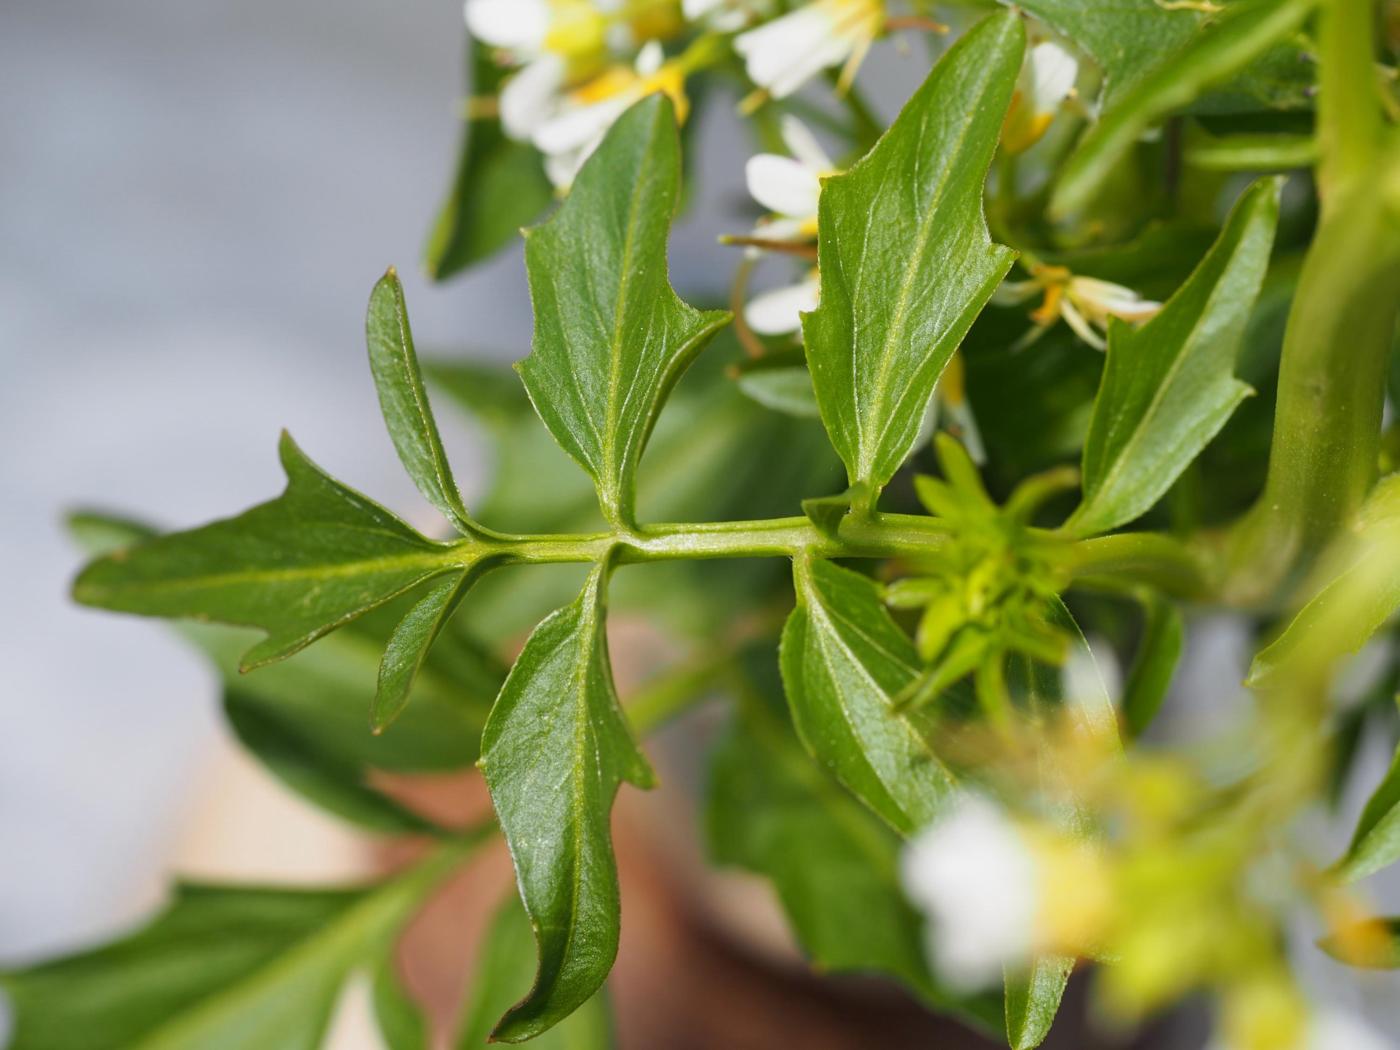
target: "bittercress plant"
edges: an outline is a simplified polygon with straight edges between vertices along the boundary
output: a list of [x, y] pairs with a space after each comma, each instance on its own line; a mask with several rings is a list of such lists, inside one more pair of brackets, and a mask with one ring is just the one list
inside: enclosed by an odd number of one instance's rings
[[[643, 749], [647, 733], [699, 702], [728, 698], [730, 722], [710, 751], [703, 826], [713, 860], [770, 879], [799, 944], [822, 971], [876, 973], [1023, 1050], [1046, 1039], [1076, 964], [1092, 962], [1101, 1012], [1126, 1024], [1198, 992], [1210, 994], [1231, 1048], [1274, 1050], [1332, 1025], [1279, 950], [1297, 907], [1317, 907], [1329, 925], [1323, 949], [1361, 967], [1400, 965], [1398, 923], [1371, 915], [1347, 885], [1400, 859], [1400, 764], [1376, 788], [1344, 856], [1322, 865], [1282, 834], [1348, 768], [1329, 748], [1335, 675], [1343, 659], [1386, 633], [1400, 602], [1400, 542], [1393, 435], [1381, 418], [1400, 295], [1400, 144], [1391, 53], [1377, 46], [1370, 0], [963, 4], [953, 39], [887, 127], [851, 83], [872, 34], [942, 31], [928, 3], [814, 0], [784, 14], [748, 4], [557, 5], [469, 0], [473, 84], [463, 156], [426, 252], [432, 277], [459, 272], [523, 234], [535, 335], [516, 377], [476, 364], [419, 363], [402, 282], [392, 267], [372, 289], [366, 324], [370, 370], [394, 450], [444, 527], [432, 536], [327, 475], [283, 434], [284, 493], [235, 517], [167, 535], [121, 519], [77, 514], [73, 531], [95, 557], [73, 584], [81, 604], [177, 620], [222, 673], [225, 712], [238, 739], [286, 786], [369, 833], [431, 839], [425, 860], [377, 885], [332, 891], [186, 885], [147, 928], [85, 954], [0, 976], [15, 1009], [14, 1048], [319, 1046], [344, 982], [368, 974], [382, 1035], [392, 1049], [427, 1046], [428, 1023], [394, 972], [393, 943], [436, 886], [499, 829], [520, 891], [492, 923], [454, 1040], [464, 1050], [491, 1040], [583, 1049], [615, 1044], [606, 983], [620, 945], [623, 910], [611, 833], [616, 794], [667, 774]], [[791, 145], [800, 83], [844, 62], [823, 125], [848, 154], [820, 179], [815, 220], [774, 215], [747, 238], [729, 311], [692, 307], [670, 285], [667, 237], [681, 201], [691, 82], [737, 80], [763, 148]], [[1165, 704], [1187, 631], [1186, 602], [1244, 617], [1263, 640], [1248, 679], [1260, 702], [1231, 768], [1136, 743]], [[496, 815], [469, 829], [440, 825], [399, 799], [376, 774], [462, 770], [481, 769]], [[928, 918], [993, 891], [968, 913], [1034, 915], [1005, 957], [981, 958], [1005, 987], [971, 987], [938, 946], [960, 932]], [[607, 621], [636, 611], [671, 626], [685, 658], [626, 696], [614, 684]], [[491, 491], [464, 502], [434, 416], [430, 382], [486, 423], [499, 471]], [[787, 258], [820, 293], [785, 334], [746, 325], [745, 285], [756, 261]], [[1284, 904], [1251, 892], [1265, 863], [1301, 871]], [[816, 194], [812, 157], [769, 156], [760, 167]], [[954, 822], [961, 852], [926, 885], [900, 856], [938, 856]], [[1061, 80], [1047, 113], [1025, 111], [1048, 62]], [[1014, 892], [984, 866], [1010, 855], [1029, 873]], [[776, 17], [815, 39], [810, 53], [783, 53]], [[1114, 697], [1095, 660], [1130, 664]], [[1293, 302], [1283, 331], [1269, 322], [1279, 287]]]

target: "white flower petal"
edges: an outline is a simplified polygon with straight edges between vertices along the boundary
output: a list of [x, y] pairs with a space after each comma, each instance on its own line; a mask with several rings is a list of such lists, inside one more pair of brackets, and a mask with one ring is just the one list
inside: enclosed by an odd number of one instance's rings
[[754, 228], [753, 235], [764, 240], [779, 241], [810, 241], [811, 236], [807, 228], [808, 223], [806, 219], [796, 218], [780, 218], [761, 221]]
[[801, 326], [801, 314], [817, 309], [819, 297], [819, 282], [814, 279], [808, 279], [798, 284], [773, 290], [757, 296], [746, 305], [744, 317], [753, 331], [763, 335], [781, 335], [797, 331]]
[[930, 954], [942, 978], [963, 991], [989, 986], [1001, 980], [1004, 967], [1022, 963], [1031, 952], [1032, 932], [1038, 909], [1038, 882], [1035, 858], [1015, 826], [991, 802], [976, 796], [966, 796], [941, 820], [915, 838], [905, 850], [901, 860], [901, 878], [909, 899], [930, 917]]
[[545, 54], [531, 62], [505, 82], [500, 93], [500, 116], [503, 129], [508, 137], [527, 142], [534, 132], [554, 114], [559, 104], [559, 94], [564, 80], [564, 64], [556, 55]]
[[581, 149], [590, 142], [601, 138], [616, 120], [627, 108], [632, 99], [624, 95], [593, 104], [567, 109], [538, 127], [532, 137], [536, 147], [546, 154], [566, 153]]
[[811, 130], [800, 120], [790, 114], [783, 114], [780, 125], [780, 135], [793, 156], [814, 173], [820, 175], [835, 170], [835, 165]]
[[1032, 48], [1027, 59], [1030, 84], [1030, 99], [1032, 111], [1039, 114], [1050, 114], [1057, 110], [1073, 90], [1078, 74], [1078, 62], [1070, 53], [1056, 43], [1045, 41]]
[[550, 13], [547, 0], [467, 0], [465, 7], [465, 19], [471, 34], [479, 40], [492, 46], [530, 53], [538, 52], [542, 47], [549, 29]]
[[786, 217], [802, 219], [816, 215], [821, 186], [817, 176], [800, 162], [791, 158], [773, 154], [760, 154], [749, 159], [745, 171], [749, 192], [757, 202], [770, 211]]
[[649, 76], [657, 72], [665, 62], [665, 55], [663, 47], [658, 41], [652, 40], [642, 47], [636, 59], [635, 66], [636, 72], [642, 76]]
[[822, 69], [842, 63], [852, 53], [854, 41], [840, 33], [830, 14], [821, 3], [805, 6], [736, 37], [734, 43], [736, 51], [744, 57], [749, 78], [776, 98], [787, 97]]
[[1315, 1015], [1309, 1026], [1306, 1050], [1395, 1050], [1396, 1044], [1388, 1040], [1359, 1017], [1336, 1010], [1326, 1010]]

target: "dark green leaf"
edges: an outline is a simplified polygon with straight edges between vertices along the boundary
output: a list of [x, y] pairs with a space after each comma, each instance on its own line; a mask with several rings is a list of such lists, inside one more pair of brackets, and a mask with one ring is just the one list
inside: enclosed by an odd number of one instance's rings
[[727, 312], [699, 312], [683, 303], [671, 288], [667, 275], [666, 238], [679, 192], [679, 144], [671, 102], [663, 95], [653, 95], [636, 104], [618, 120], [581, 170], [564, 205], [550, 221], [527, 232], [526, 255], [535, 320], [532, 354], [517, 366], [536, 409], [557, 441], [586, 469], [595, 482], [605, 516], [614, 524], [631, 525], [635, 501], [635, 473], [644, 447], [669, 390], [702, 347], [731, 317]]
[[292, 890], [181, 884], [171, 905], [147, 927], [104, 947], [0, 977], [13, 1005], [14, 1023], [10, 1050], [109, 1050], [317, 1050], [332, 1009], [350, 972], [374, 958], [461, 854], [442, 852], [402, 877], [366, 890]]
[[1144, 599], [1144, 623], [1135, 658], [1124, 689], [1123, 716], [1128, 735], [1135, 738], [1141, 734], [1156, 716], [1165, 698], [1182, 651], [1184, 629], [1181, 613], [1175, 605], [1166, 599], [1153, 595]]
[[262, 628], [268, 636], [244, 655], [241, 666], [245, 671], [291, 655], [320, 637], [433, 576], [469, 568], [481, 557], [479, 550], [430, 542], [387, 510], [337, 482], [311, 463], [284, 433], [279, 452], [289, 482], [283, 494], [238, 516], [185, 532], [166, 535], [114, 553], [89, 564], [74, 584], [74, 597], [83, 604], [147, 615], [204, 620]]
[[[495, 253], [516, 236], [521, 227], [537, 219], [554, 200], [553, 190], [545, 174], [540, 155], [531, 144], [516, 142], [505, 136], [496, 117], [483, 116], [465, 120], [454, 184], [439, 213], [425, 247], [424, 266], [431, 277], [441, 281]], [[470, 95], [474, 98], [489, 98], [498, 95], [502, 72], [487, 47], [478, 45], [471, 50]]]
[[1074, 965], [1074, 959], [1062, 957], [1047, 957], [1036, 960], [1028, 972], [1021, 974], [1007, 974], [1005, 985], [1005, 1020], [1008, 1042], [1012, 1050], [1032, 1050], [1040, 1045], [1049, 1034]]
[[384, 954], [373, 977], [372, 993], [375, 1016], [386, 1050], [429, 1050], [428, 1024], [420, 1008], [403, 986], [398, 974], [393, 946]]
[[400, 715], [410, 699], [414, 682], [428, 655], [431, 647], [472, 582], [474, 574], [469, 570], [463, 573], [439, 578], [431, 582], [425, 593], [408, 612], [389, 637], [380, 667], [370, 720], [373, 732], [380, 733]]
[[819, 970], [837, 972], [876, 972], [894, 976], [930, 1003], [962, 1012], [990, 1025], [998, 1019], [1000, 1008], [995, 996], [957, 1002], [935, 984], [925, 959], [921, 920], [906, 901], [898, 881], [899, 838], [815, 764], [802, 749], [780, 708], [776, 712], [763, 694], [745, 698], [738, 718], [712, 752], [706, 822], [711, 855], [717, 863], [741, 867], [771, 879], [796, 936]]
[[1065, 527], [1083, 536], [1108, 531], [1146, 513], [1224, 425], [1250, 388], [1234, 377], [1235, 359], [1269, 262], [1277, 219], [1281, 181], [1272, 177], [1255, 183], [1241, 198], [1215, 245], [1183, 286], [1153, 319], [1136, 329], [1116, 321], [1110, 332], [1107, 360], [1083, 457], [1084, 500]]
[[1050, 204], [1051, 215], [1065, 216], [1089, 204], [1116, 164], [1151, 125], [1176, 110], [1191, 104], [1206, 88], [1224, 82], [1299, 28], [1317, 0], [1243, 0], [1230, 5], [1218, 21], [1209, 24], [1172, 55], [1171, 61], [1159, 63], [1108, 107], [1100, 119], [1085, 135], [1061, 170]]
[[[494, 1024], [529, 988], [535, 972], [536, 956], [535, 940], [530, 922], [517, 897], [511, 895], [500, 908], [481, 947], [462, 1029], [455, 1044], [456, 1050], [486, 1050]], [[600, 990], [564, 1020], [529, 1042], [533, 1050], [609, 1050], [613, 1045], [611, 1016], [605, 991]]]
[[483, 735], [481, 764], [514, 862], [524, 904], [537, 934], [540, 964], [531, 993], [504, 1016], [492, 1037], [515, 1042], [535, 1037], [569, 1015], [601, 987], [617, 951], [620, 907], [615, 859], [611, 848], [610, 817], [613, 800], [622, 781], [649, 788], [655, 777], [630, 732], [613, 687], [604, 623], [607, 565], [593, 570], [579, 599], [543, 621], [527, 641], [492, 710]]
[[381, 833], [400, 834], [432, 833], [434, 826], [367, 784], [367, 768], [323, 747], [317, 735], [302, 733], [269, 715], [256, 700], [246, 698], [231, 687], [224, 696], [225, 713], [240, 743], [290, 788], [327, 810], [362, 827]]
[[402, 463], [421, 493], [464, 535], [474, 535], [475, 526], [462, 501], [438, 431], [415, 352], [402, 286], [392, 266], [372, 291], [367, 312], [366, 332], [369, 360], [386, 426]]
[[781, 649], [783, 680], [797, 730], [807, 748], [824, 767], [898, 831], [907, 835], [932, 822], [949, 794], [953, 780], [910, 715], [896, 709], [894, 699], [916, 679], [918, 662], [911, 641], [890, 617], [872, 580], [826, 561], [800, 557], [794, 562], [798, 603], [784, 630]]
[[1021, 63], [1025, 35], [1018, 15], [1007, 13], [988, 17], [950, 49], [872, 151], [845, 174], [825, 180], [819, 206], [820, 306], [804, 318], [804, 338], [821, 417], [853, 483], [863, 481], [878, 493], [913, 448], [938, 376], [1015, 258], [1012, 250], [991, 243], [981, 202], [986, 175]]
[[1110, 106], [1166, 56], [1178, 50], [1196, 35], [1202, 18], [1198, 12], [1183, 8], [1169, 9], [1157, 0], [1115, 0], [1111, 3], [1096, 3], [1089, 0], [1018, 0], [1020, 6], [1086, 51], [1102, 71], [1104, 81], [1103, 102]]
[[[236, 693], [240, 708], [257, 708], [259, 718], [275, 721], [282, 735], [300, 740], [315, 739], [318, 761], [333, 761], [337, 766], [359, 770], [368, 766], [403, 772], [443, 771], [468, 766], [478, 757], [478, 742], [486, 714], [505, 674], [505, 668], [460, 627], [449, 625], [427, 658], [413, 688], [414, 703], [385, 735], [371, 736], [364, 715], [375, 694], [375, 680], [388, 637], [406, 613], [405, 597], [374, 610], [286, 661], [240, 675], [237, 657], [247, 646], [251, 631], [192, 624], [182, 625], [179, 632], [204, 652], [224, 679], [226, 694]], [[92, 555], [104, 554], [157, 535], [146, 525], [89, 512], [73, 515], [69, 526]]]

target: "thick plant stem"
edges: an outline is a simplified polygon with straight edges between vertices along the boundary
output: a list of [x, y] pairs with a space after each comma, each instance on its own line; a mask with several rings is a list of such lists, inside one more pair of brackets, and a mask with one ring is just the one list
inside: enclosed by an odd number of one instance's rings
[[1400, 219], [1383, 191], [1388, 177], [1379, 107], [1372, 77], [1373, 53], [1371, 0], [1331, 0], [1323, 9], [1321, 40], [1322, 82], [1319, 116], [1321, 220], [1301, 273], [1284, 340], [1268, 475], [1264, 493], [1230, 539], [1228, 598], [1247, 604], [1268, 603], [1311, 562], [1316, 553], [1356, 511], [1375, 477], [1386, 374], [1400, 295]]

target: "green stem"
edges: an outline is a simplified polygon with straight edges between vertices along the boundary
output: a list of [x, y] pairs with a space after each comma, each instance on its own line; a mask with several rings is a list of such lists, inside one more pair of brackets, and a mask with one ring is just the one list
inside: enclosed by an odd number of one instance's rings
[[1384, 191], [1396, 158], [1383, 156], [1379, 104], [1371, 76], [1373, 49], [1371, 0], [1331, 0], [1323, 10], [1320, 46], [1322, 69], [1319, 120], [1321, 219], [1301, 272], [1284, 339], [1270, 459], [1264, 494], [1230, 537], [1228, 596], [1244, 604], [1268, 603], [1311, 562], [1316, 553], [1357, 510], [1377, 472], [1384, 388], [1400, 293], [1400, 218]]

